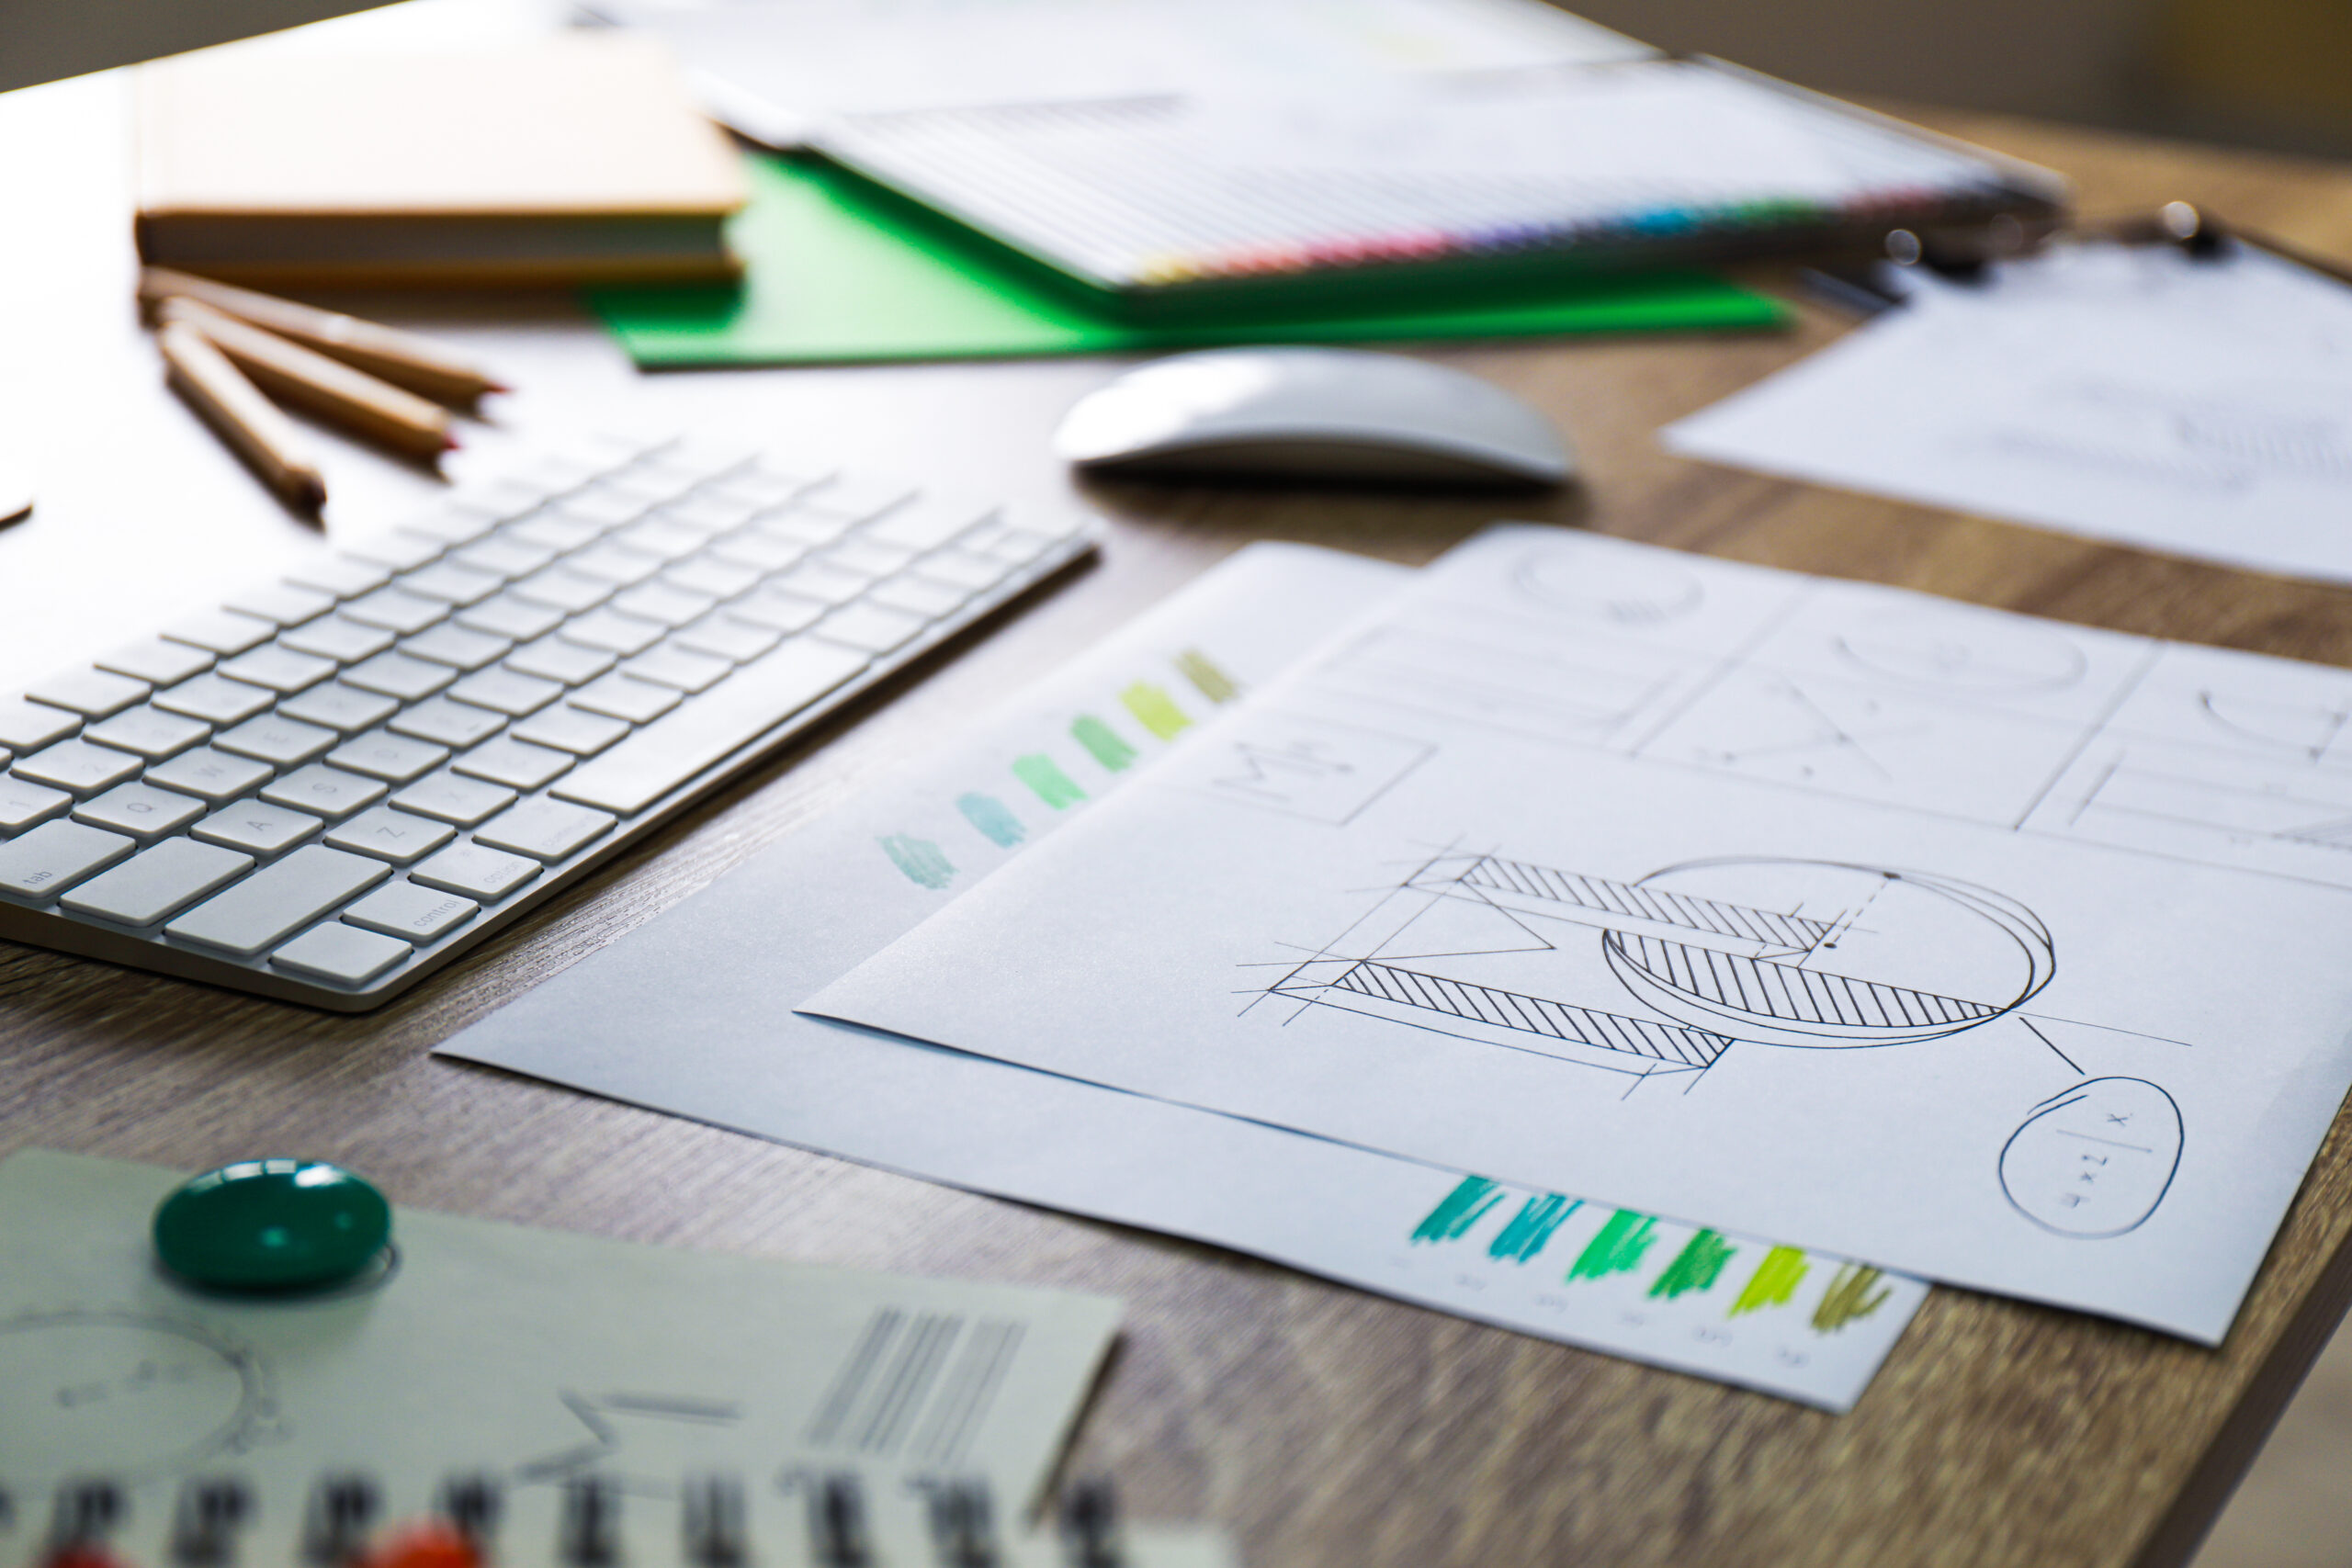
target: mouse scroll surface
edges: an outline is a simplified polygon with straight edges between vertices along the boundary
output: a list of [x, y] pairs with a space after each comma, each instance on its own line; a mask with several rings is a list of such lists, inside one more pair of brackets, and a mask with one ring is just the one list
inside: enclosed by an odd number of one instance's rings
[[1178, 355], [1131, 371], [1075, 404], [1056, 434], [1056, 450], [1073, 464], [1107, 471], [1185, 477], [1284, 478], [1493, 487], [1559, 484], [1574, 471], [1566, 447], [1549, 422], [1521, 400], [1476, 377], [1402, 355], [1340, 349], [1278, 348], [1222, 350]]

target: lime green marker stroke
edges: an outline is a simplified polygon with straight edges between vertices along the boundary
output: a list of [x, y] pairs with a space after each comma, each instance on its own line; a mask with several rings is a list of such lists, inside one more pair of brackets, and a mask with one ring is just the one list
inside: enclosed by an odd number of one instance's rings
[[1737, 1248], [1712, 1229], [1702, 1229], [1690, 1240], [1652, 1285], [1647, 1293], [1652, 1299], [1674, 1300], [1690, 1292], [1704, 1292], [1711, 1290]]
[[1026, 831], [1017, 817], [1001, 801], [990, 795], [973, 792], [960, 796], [956, 803], [958, 809], [972, 826], [1000, 848], [1012, 848], [1025, 840]]
[[1803, 1249], [1777, 1245], [1770, 1249], [1728, 1310], [1725, 1317], [1737, 1317], [1767, 1307], [1786, 1306], [1810, 1270], [1809, 1257]]
[[1192, 722], [1164, 689], [1145, 682], [1136, 682], [1119, 694], [1121, 703], [1143, 727], [1160, 740], [1170, 740], [1191, 726]]
[[1075, 720], [1071, 727], [1070, 735], [1105, 770], [1114, 773], [1122, 772], [1136, 759], [1137, 752], [1102, 720], [1091, 715], [1084, 715]]
[[1840, 1331], [1847, 1324], [1871, 1316], [1891, 1296], [1891, 1287], [1881, 1287], [1872, 1294], [1871, 1287], [1881, 1279], [1881, 1269], [1850, 1263], [1841, 1265], [1811, 1317], [1811, 1326], [1818, 1333], [1826, 1334]]
[[1518, 1213], [1488, 1246], [1489, 1257], [1524, 1264], [1532, 1260], [1544, 1247], [1562, 1223], [1581, 1207], [1581, 1201], [1556, 1194], [1539, 1194], [1526, 1198]]
[[1475, 1176], [1464, 1178], [1418, 1225], [1409, 1238], [1412, 1243], [1458, 1240], [1480, 1218], [1503, 1199], [1497, 1182]]
[[1052, 759], [1040, 752], [1018, 757], [1012, 764], [1012, 773], [1048, 807], [1060, 810], [1083, 801], [1086, 794], [1059, 767]]
[[910, 880], [922, 886], [934, 891], [944, 889], [953, 879], [955, 869], [937, 843], [905, 834], [894, 834], [878, 839], [877, 842], [901, 872]]
[[1631, 1211], [1618, 1210], [1582, 1250], [1565, 1277], [1566, 1280], [1595, 1280], [1637, 1268], [1654, 1239], [1655, 1219]]
[[1175, 657], [1173, 663], [1178, 671], [1208, 701], [1220, 705], [1230, 701], [1239, 694], [1238, 684], [1198, 649], [1189, 649]]

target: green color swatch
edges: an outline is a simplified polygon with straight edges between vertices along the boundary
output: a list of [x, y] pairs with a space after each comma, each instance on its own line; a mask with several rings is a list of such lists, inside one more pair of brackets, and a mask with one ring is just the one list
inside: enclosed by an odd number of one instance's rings
[[1173, 660], [1177, 671], [1185, 677], [1204, 697], [1216, 704], [1225, 704], [1238, 694], [1238, 685], [1204, 653], [1197, 649], [1186, 649]]
[[1701, 1229], [1653, 1282], [1647, 1295], [1671, 1301], [1690, 1291], [1704, 1292], [1712, 1289], [1726, 1263], [1735, 1256], [1737, 1249], [1713, 1229]]
[[1873, 1294], [1871, 1287], [1882, 1278], [1879, 1269], [1851, 1263], [1841, 1266], [1811, 1318], [1811, 1327], [1823, 1334], [1837, 1332], [1849, 1323], [1871, 1316], [1891, 1296], [1891, 1287], [1880, 1287]]
[[1100, 718], [1088, 715], [1080, 716], [1071, 726], [1071, 735], [1102, 768], [1114, 773], [1122, 771], [1135, 761], [1138, 753]]
[[1131, 715], [1156, 737], [1163, 740], [1171, 739], [1193, 723], [1165, 690], [1149, 682], [1136, 682], [1120, 694], [1120, 701]]
[[1050, 757], [1040, 752], [1019, 757], [1011, 765], [1015, 776], [1046, 806], [1057, 811], [1086, 799], [1085, 794]]
[[1631, 1211], [1618, 1210], [1578, 1255], [1565, 1278], [1569, 1281], [1601, 1279], [1611, 1274], [1628, 1271], [1639, 1265], [1654, 1239], [1655, 1219]]
[[1545, 1194], [1528, 1197], [1518, 1212], [1488, 1247], [1490, 1257], [1523, 1264], [1532, 1259], [1544, 1247], [1558, 1226], [1582, 1205], [1580, 1201], [1555, 1194]]
[[933, 891], [945, 888], [953, 878], [954, 870], [938, 843], [904, 834], [893, 834], [876, 840], [899, 870], [912, 881]]
[[957, 807], [973, 827], [1001, 848], [1012, 848], [1023, 842], [1026, 836], [1023, 827], [1009, 807], [992, 796], [978, 793], [968, 793], [957, 798]]
[[1808, 1256], [1803, 1249], [1777, 1245], [1770, 1249], [1725, 1314], [1731, 1318], [1766, 1308], [1787, 1305], [1810, 1269]]
[[590, 289], [588, 301], [639, 367], [844, 363], [1142, 351], [1257, 342], [1411, 341], [1663, 330], [1748, 330], [1786, 325], [1792, 314], [1771, 299], [1701, 274], [1658, 273], [1571, 279], [1499, 295], [1492, 285], [1476, 285], [1450, 307], [1352, 308], [1347, 312], [1274, 315], [1256, 307], [1247, 319], [1145, 327], [1120, 323], [1099, 303], [951, 221], [890, 195], [818, 158], [754, 155], [745, 160], [752, 201], [729, 223], [729, 241], [748, 268], [741, 285], [628, 285]]
[[1422, 1220], [1410, 1237], [1411, 1242], [1456, 1240], [1503, 1198], [1497, 1182], [1475, 1176], [1465, 1178]]

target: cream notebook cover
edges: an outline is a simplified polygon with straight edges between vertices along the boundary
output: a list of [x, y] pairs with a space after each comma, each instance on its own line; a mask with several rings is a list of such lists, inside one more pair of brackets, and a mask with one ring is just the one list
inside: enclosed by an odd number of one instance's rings
[[291, 58], [230, 48], [159, 62], [140, 70], [139, 240], [144, 260], [247, 282], [558, 282], [625, 277], [712, 276], [733, 271], [720, 228], [746, 194], [734, 150], [692, 103], [674, 65], [659, 45], [632, 36], [571, 33], [517, 46], [439, 53]]

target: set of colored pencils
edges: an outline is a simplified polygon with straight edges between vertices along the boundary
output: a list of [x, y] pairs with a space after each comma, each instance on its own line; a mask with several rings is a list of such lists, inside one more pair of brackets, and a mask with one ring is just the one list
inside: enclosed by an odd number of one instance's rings
[[429, 462], [457, 446], [450, 410], [468, 410], [502, 386], [447, 348], [418, 334], [152, 265], [141, 271], [141, 305], [156, 326], [170, 383], [288, 504], [315, 513], [327, 499], [323, 479], [299, 431], [272, 399], [289, 403], [403, 456]]

